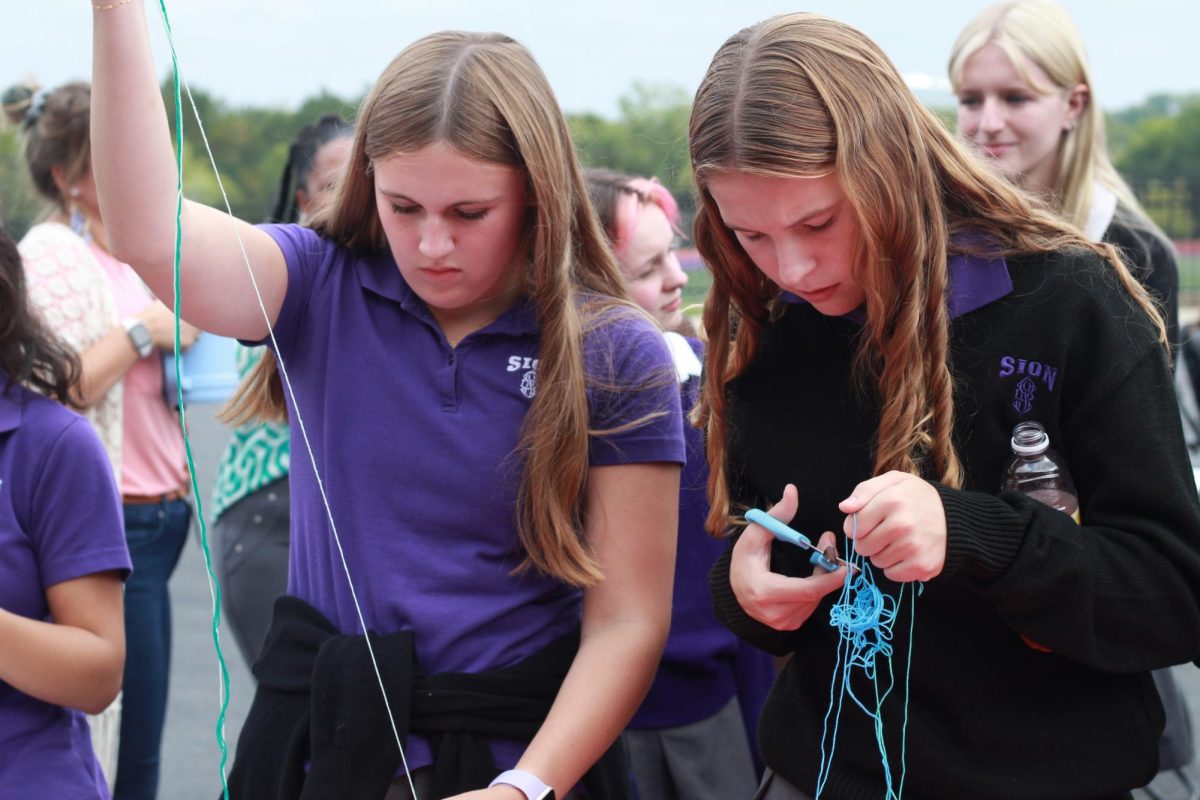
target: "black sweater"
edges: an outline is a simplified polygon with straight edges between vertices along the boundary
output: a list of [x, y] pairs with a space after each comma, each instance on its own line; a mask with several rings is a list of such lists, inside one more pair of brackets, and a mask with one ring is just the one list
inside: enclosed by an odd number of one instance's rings
[[[1119, 287], [1110, 266], [1089, 254], [1009, 259], [1013, 292], [952, 322], [952, 366], [955, 383], [955, 443], [966, 474], [962, 491], [937, 486], [947, 517], [948, 547], [944, 572], [926, 584], [916, 603], [904, 792], [907, 798], [1100, 798], [1121, 794], [1153, 778], [1163, 714], [1149, 670], [1194, 659], [1200, 651], [1200, 505], [1184, 448], [1169, 368], [1147, 319]], [[792, 526], [811, 535], [843, 528], [837, 504], [872, 473], [872, 446], [879, 413], [868, 393], [854, 389], [849, 366], [859, 326], [843, 318], [826, 318], [807, 305], [790, 305], [773, 322], [750, 369], [730, 385], [730, 488], [739, 507], [770, 505], [790, 481], [799, 488], [800, 507]], [[775, 631], [745, 616], [728, 586], [728, 552], [710, 575], [717, 611], [737, 634], [774, 654], [795, 654], [776, 682], [763, 714], [759, 737], [767, 764], [802, 789], [813, 792], [819, 765], [822, 722], [829, 703], [836, 631], [827, 624], [830, 599], [797, 631]], [[1044, 423], [1053, 448], [1067, 458], [1080, 494], [1082, 523], [1024, 496], [998, 490], [1014, 424], [1028, 418]], [[882, 798], [882, 770], [871, 721], [849, 702], [843, 712], [828, 797]], [[885, 736], [898, 779], [903, 685], [884, 704]], [[809, 575], [806, 553], [776, 542], [772, 569], [785, 574]], [[894, 665], [902, 682], [909, 641], [907, 607], [896, 623]], [[1040, 652], [1024, 644], [1020, 633], [1054, 651]], [[881, 587], [894, 595], [898, 587], [875, 571]], [[858, 697], [874, 697], [859, 681]]]
[[1103, 241], [1116, 246], [1135, 277], [1148, 289], [1159, 304], [1167, 327], [1168, 341], [1177, 346], [1181, 341], [1178, 329], [1178, 302], [1179, 272], [1175, 255], [1168, 241], [1160, 231], [1148, 229], [1143, 223], [1139, 223], [1129, 210], [1119, 204], [1113, 219], [1103, 237]]

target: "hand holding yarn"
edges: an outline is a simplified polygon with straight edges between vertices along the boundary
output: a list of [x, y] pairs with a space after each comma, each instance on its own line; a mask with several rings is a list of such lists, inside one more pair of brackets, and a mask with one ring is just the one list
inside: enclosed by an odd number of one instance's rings
[[890, 579], [899, 582], [926, 581], [940, 575], [945, 565], [947, 542], [947, 528], [944, 509], [938, 492], [929, 482], [908, 473], [892, 471], [858, 484], [849, 497], [839, 503], [839, 510], [849, 515], [857, 514], [857, 533], [853, 529], [852, 519], [848, 516], [844, 528], [846, 535], [855, 539], [854, 548], [859, 555], [867, 558]]
[[[844, 568], [831, 573], [819, 568], [808, 578], [789, 577], [772, 572], [770, 566], [773, 536], [759, 525], [749, 524], [733, 548], [730, 570], [731, 587], [740, 605], [751, 618], [778, 630], [795, 630], [807, 621], [825, 596], [841, 589], [845, 578]], [[785, 489], [781, 500], [768, 510], [772, 517], [789, 522], [795, 514], [798, 503], [796, 487], [790, 484]], [[833, 532], [825, 532], [817, 543], [820, 550], [837, 543]]]

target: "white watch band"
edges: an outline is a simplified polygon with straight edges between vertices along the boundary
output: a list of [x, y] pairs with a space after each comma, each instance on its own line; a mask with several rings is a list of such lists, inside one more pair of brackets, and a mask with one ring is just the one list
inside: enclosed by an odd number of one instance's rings
[[507, 770], [499, 775], [489, 784], [489, 788], [501, 784], [513, 786], [523, 793], [528, 800], [551, 800], [554, 796], [553, 789], [536, 776], [524, 770]]
[[122, 324], [131, 343], [140, 358], [145, 358], [153, 352], [154, 346], [149, 330], [137, 317], [130, 316], [122, 319]]

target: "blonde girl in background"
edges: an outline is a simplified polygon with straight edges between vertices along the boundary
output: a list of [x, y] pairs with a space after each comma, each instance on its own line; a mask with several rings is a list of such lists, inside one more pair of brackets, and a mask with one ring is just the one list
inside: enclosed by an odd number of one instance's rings
[[1066, 11], [1052, 0], [1008, 0], [988, 6], [966, 25], [950, 53], [949, 76], [957, 99], [958, 133], [1014, 183], [1039, 196], [1091, 240], [1114, 244], [1136, 278], [1146, 287], [1164, 315], [1169, 343], [1178, 345], [1178, 267], [1171, 242], [1146, 213], [1110, 160], [1106, 141], [1104, 113], [1099, 104], [1082, 38]]

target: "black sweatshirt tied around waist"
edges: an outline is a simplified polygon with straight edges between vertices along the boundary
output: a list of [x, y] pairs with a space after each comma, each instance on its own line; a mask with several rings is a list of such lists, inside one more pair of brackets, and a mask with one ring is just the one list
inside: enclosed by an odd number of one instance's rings
[[[321, 800], [336, 798], [382, 798], [402, 765], [364, 637], [340, 633], [319, 611], [295, 596], [278, 597], [262, 654], [252, 667], [259, 685], [243, 728], [229, 779], [230, 796], [236, 800]], [[399, 736], [405, 742], [410, 731], [430, 738], [434, 759], [434, 794], [437, 799], [486, 787], [497, 773], [488, 738], [531, 739], [543, 723], [579, 646], [578, 629], [513, 666], [477, 673], [424, 674], [416, 664], [412, 632], [370, 636]], [[583, 778], [583, 789], [595, 800], [630, 800], [623, 754], [615, 744]]]

